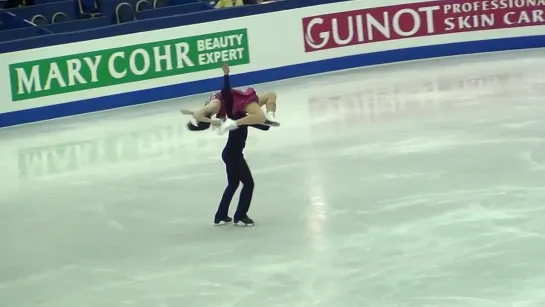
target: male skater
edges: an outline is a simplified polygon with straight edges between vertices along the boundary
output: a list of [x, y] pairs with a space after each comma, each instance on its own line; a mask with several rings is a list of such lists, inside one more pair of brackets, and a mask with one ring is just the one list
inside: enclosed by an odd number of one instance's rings
[[[224, 85], [222, 90], [206, 105], [198, 111], [192, 113], [197, 125], [201, 122], [210, 123], [216, 126], [220, 126], [220, 134], [229, 131], [228, 140], [222, 152], [222, 159], [225, 163], [228, 183], [220, 202], [215, 216], [214, 223], [220, 225], [231, 222], [232, 218], [228, 217], [229, 206], [240, 183], [243, 185], [237, 209], [234, 216], [234, 225], [245, 226], [254, 226], [254, 221], [247, 215], [252, 199], [254, 187], [253, 177], [243, 154], [248, 133], [248, 126], [255, 125], [261, 126], [267, 122], [267, 118], [260, 106], [258, 97], [252, 88], [245, 91], [233, 90], [230, 85], [229, 69], [228, 65], [223, 65]], [[220, 119], [213, 120], [208, 116], [216, 113]], [[221, 121], [222, 117], [226, 120]]]

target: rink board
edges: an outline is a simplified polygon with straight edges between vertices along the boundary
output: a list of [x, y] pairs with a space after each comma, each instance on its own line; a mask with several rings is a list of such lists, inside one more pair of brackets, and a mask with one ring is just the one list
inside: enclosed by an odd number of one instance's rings
[[[315, 6], [145, 32], [0, 54], [0, 127], [8, 126], [140, 104], [218, 90], [221, 85], [218, 75], [221, 62], [226, 60], [233, 65], [233, 85], [241, 86], [359, 67], [448, 56], [545, 47], [545, 31], [539, 13], [542, 7], [495, 8], [472, 19], [467, 18], [468, 12], [458, 14], [447, 10], [445, 4], [453, 1], [414, 2], [398, 5], [401, 1], [388, 1], [389, 6], [374, 7], [377, 3], [373, 1], [353, 1]], [[337, 22], [338, 33], [316, 25], [319, 32], [312, 34], [309, 24], [317, 18]], [[373, 34], [365, 29], [370, 18], [375, 18]], [[274, 32], [262, 25], [274, 24], [278, 27]], [[522, 15], [532, 19], [523, 19], [523, 24], [515, 24]], [[319, 40], [325, 37], [329, 40], [320, 46]], [[87, 71], [80, 67], [86, 63], [90, 66]], [[457, 14], [465, 16], [464, 25]], [[472, 22], [476, 29], [466, 28]], [[74, 69], [78, 69], [79, 77], [73, 73]], [[385, 16], [380, 27], [380, 16]], [[489, 19], [479, 17], [485, 14]]]

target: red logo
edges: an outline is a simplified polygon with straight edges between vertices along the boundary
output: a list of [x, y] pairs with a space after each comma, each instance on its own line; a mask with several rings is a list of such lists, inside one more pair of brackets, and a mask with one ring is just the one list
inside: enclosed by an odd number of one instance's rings
[[307, 17], [302, 20], [305, 52], [309, 52], [355, 45], [408, 38], [452, 33], [498, 29], [540, 25], [545, 25], [544, 1], [507, 1], [503, 2], [493, 1], [462, 2], [458, 0], [447, 0], [406, 4], [400, 5], [341, 12]]

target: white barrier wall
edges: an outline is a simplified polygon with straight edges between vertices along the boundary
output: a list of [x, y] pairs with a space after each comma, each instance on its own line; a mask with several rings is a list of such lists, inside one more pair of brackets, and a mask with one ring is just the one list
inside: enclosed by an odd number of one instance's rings
[[545, 0], [428, 1], [422, 2], [407, 0], [357, 0], [206, 23], [22, 51], [0, 55], [0, 115], [8, 113], [4, 120], [14, 112], [92, 99], [99, 105], [101, 97], [211, 79], [218, 76], [218, 68], [222, 62], [230, 62], [236, 75], [278, 68], [288, 68], [307, 63], [315, 63], [318, 71], [324, 61], [346, 57], [445, 44], [545, 35]]

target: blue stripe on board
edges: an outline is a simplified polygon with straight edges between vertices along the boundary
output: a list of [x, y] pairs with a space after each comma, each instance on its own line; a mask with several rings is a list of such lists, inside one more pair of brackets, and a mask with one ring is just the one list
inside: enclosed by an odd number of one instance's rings
[[[233, 86], [240, 86], [268, 82], [290, 78], [359, 67], [413, 60], [478, 53], [537, 48], [545, 48], [545, 35], [539, 36], [522, 37], [447, 44], [401, 49], [325, 60], [235, 75], [231, 78]], [[218, 78], [197, 81], [138, 91], [112, 95], [56, 105], [0, 114], [0, 127], [4, 127], [68, 116], [146, 103], [218, 90], [222, 83]]]

